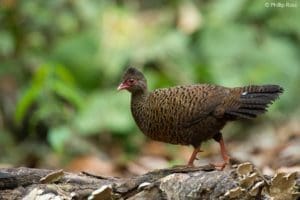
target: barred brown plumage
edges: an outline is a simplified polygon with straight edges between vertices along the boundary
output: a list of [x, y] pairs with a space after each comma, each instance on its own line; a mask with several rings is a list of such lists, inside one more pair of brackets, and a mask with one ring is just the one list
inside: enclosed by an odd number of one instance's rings
[[221, 151], [224, 163], [215, 166], [223, 169], [229, 160], [220, 130], [224, 127], [227, 122], [243, 118], [248, 119], [254, 118], [258, 115], [267, 111], [267, 107], [283, 92], [283, 88], [277, 85], [248, 86], [244, 87], [230, 88], [216, 85], [202, 84], [179, 86], [162, 89], [157, 89], [149, 93], [147, 87], [147, 82], [143, 74], [135, 68], [129, 67], [123, 75], [122, 81], [117, 90], [127, 89], [131, 94], [131, 112], [136, 123], [142, 132], [147, 136], [155, 140], [173, 144], [191, 145], [194, 147], [194, 151], [190, 159], [188, 164], [192, 166], [202, 142], [210, 139], [214, 139], [220, 143]]

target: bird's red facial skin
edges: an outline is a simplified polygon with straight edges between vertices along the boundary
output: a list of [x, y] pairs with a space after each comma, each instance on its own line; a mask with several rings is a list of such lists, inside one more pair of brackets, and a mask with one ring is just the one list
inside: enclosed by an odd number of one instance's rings
[[120, 84], [117, 89], [118, 91], [129, 88], [129, 86], [125, 83], [124, 82]]
[[119, 85], [117, 89], [117, 90], [121, 91], [120, 90], [128, 89], [136, 84], [136, 80], [132, 79], [128, 79], [126, 80]]

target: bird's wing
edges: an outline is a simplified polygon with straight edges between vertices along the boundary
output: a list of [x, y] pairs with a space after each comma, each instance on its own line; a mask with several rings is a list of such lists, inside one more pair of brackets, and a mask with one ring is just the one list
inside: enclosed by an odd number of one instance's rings
[[188, 127], [192, 126], [198, 123], [203, 119], [211, 115], [217, 117], [221, 117], [224, 115], [224, 111], [220, 105], [222, 105], [225, 98], [229, 93], [229, 89], [220, 86], [204, 84], [198, 84], [200, 85], [181, 86], [160, 90], [155, 91], [153, 95], [157, 102], [154, 107], [155, 110], [159, 110], [163, 112], [167, 112], [176, 122], [179, 126]]
[[225, 110], [223, 106], [224, 104], [224, 100], [226, 99], [230, 92], [228, 88], [223, 87], [214, 85], [203, 85], [197, 92], [200, 98], [196, 100], [192, 107], [193, 107], [194, 111], [185, 121], [183, 124], [184, 128], [189, 127], [199, 123], [201, 121], [206, 118], [210, 116], [213, 116], [217, 118], [221, 118], [224, 116]]

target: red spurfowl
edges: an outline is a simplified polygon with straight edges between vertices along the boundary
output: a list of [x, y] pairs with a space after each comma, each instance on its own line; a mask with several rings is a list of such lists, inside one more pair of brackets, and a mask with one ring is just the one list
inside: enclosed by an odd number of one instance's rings
[[259, 86], [253, 85], [242, 87], [229, 88], [216, 85], [204, 84], [186, 85], [148, 91], [147, 86], [147, 82], [143, 74], [135, 68], [132, 67], [127, 69], [123, 76], [122, 81], [117, 90], [127, 89], [131, 94], [131, 112], [136, 123], [142, 132], [147, 136], [155, 140], [173, 144], [192, 145], [194, 150], [187, 164], [192, 166], [197, 154], [200, 150], [201, 143], [212, 138], [220, 144], [221, 152], [224, 162], [214, 166], [223, 169], [229, 161], [229, 157], [226, 151], [222, 135], [220, 131], [228, 121], [243, 119], [251, 119], [267, 111], [268, 106], [283, 92], [283, 88], [277, 85], [263, 85]]

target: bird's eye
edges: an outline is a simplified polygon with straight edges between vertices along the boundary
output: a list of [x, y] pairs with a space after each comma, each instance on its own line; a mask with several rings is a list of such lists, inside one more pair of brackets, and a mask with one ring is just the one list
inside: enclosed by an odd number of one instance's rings
[[129, 79], [128, 82], [130, 83], [134, 83], [136, 81], [133, 79]]

